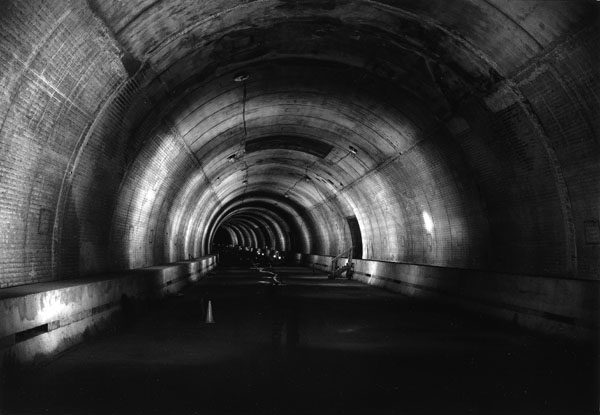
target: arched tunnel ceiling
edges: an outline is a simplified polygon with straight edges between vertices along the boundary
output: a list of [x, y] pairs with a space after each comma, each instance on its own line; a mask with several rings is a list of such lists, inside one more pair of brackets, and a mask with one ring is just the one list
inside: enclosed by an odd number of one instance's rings
[[[413, 98], [400, 88], [394, 91], [368, 73], [338, 65], [333, 66], [317, 61], [286, 61], [277, 60], [264, 65], [247, 67], [249, 78], [241, 84], [234, 82], [235, 72], [230, 72], [196, 88], [191, 88], [186, 95], [177, 95], [172, 109], [151, 120], [167, 120], [192, 152], [213, 184], [219, 197], [226, 201], [229, 185], [238, 190], [246, 179], [248, 190], [263, 188], [265, 179], [279, 187], [278, 193], [283, 194], [293, 189], [304, 196], [306, 206], [314, 205], [320, 198], [318, 191], [327, 193], [355, 181], [391, 157], [410, 148], [418, 141], [427, 137], [435, 122], [426, 111], [416, 106]], [[255, 150], [261, 141], [263, 147], [260, 152]], [[310, 176], [311, 182], [299, 180]]]
[[[145, 80], [147, 100], [152, 103], [143, 133], [152, 129], [153, 122], [167, 123], [194, 156], [221, 205], [255, 192], [265, 192], [269, 199], [291, 198], [303, 212], [329, 202], [347, 187], [377, 173], [380, 168], [435, 135], [443, 134], [456, 105], [467, 96], [485, 97], [493, 93], [499, 84], [561, 35], [585, 20], [584, 9], [569, 8], [569, 16], [565, 19], [565, 3], [552, 3], [538, 15], [535, 4], [496, 2], [405, 2], [401, 3], [333, 1], [319, 2], [258, 1], [249, 3], [225, 2], [206, 7], [158, 2], [120, 7], [110, 3], [96, 4], [96, 12], [108, 26], [129, 59], [140, 64], [136, 75]], [[358, 202], [341, 197], [342, 206], [309, 221], [318, 222], [333, 214], [340, 217], [356, 215]], [[137, 140], [147, 140], [146, 135], [138, 134]]]
[[[571, 80], [571, 71], [553, 62], [574, 55], [584, 63], [595, 58], [590, 46], [596, 38], [597, 5], [592, 1], [375, 1], [359, 0], [149, 1], [90, 0], [79, 5], [67, 0], [59, 5], [46, 4], [34, 15], [50, 27], [31, 55], [18, 61], [35, 69], [43, 82], [52, 82], [52, 68], [66, 68], [66, 45], [45, 57], [44, 42], [85, 32], [72, 42], [94, 57], [100, 51], [114, 59], [99, 58], [81, 73], [112, 75], [96, 84], [61, 77], [84, 92], [64, 96], [96, 102], [75, 138], [57, 150], [66, 161], [51, 183], [46, 209], [54, 216], [52, 231], [40, 234], [50, 241], [47, 255], [53, 275], [79, 255], [73, 266], [88, 272], [97, 272], [103, 260], [117, 267], [144, 266], [208, 253], [217, 228], [228, 224], [246, 229], [252, 222], [263, 227], [261, 238], [297, 252], [335, 254], [352, 242], [348, 218], [357, 218], [365, 258], [446, 266], [488, 268], [514, 272], [592, 275], [599, 259], [585, 244], [583, 225], [596, 213], [594, 183], [582, 186], [578, 171], [597, 171], [597, 129], [593, 115], [597, 102], [584, 91], [597, 75], [574, 63], [581, 76]], [[541, 77], [555, 78], [573, 104], [578, 126], [555, 120], [555, 104], [536, 95]], [[31, 108], [28, 126], [37, 126], [53, 112]], [[59, 109], [56, 132], [74, 124]], [[564, 146], [577, 127], [580, 150]], [[77, 31], [58, 30], [72, 20], [78, 22]], [[36, 61], [39, 54], [49, 66], [45, 69]], [[14, 5], [7, 17], [21, 9]]]

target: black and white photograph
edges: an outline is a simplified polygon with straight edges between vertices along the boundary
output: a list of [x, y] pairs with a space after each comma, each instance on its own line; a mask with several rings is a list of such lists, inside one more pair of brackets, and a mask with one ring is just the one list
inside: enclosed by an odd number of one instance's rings
[[488, 415], [592, 415], [600, 413], [600, 0], [0, 0], [0, 415]]

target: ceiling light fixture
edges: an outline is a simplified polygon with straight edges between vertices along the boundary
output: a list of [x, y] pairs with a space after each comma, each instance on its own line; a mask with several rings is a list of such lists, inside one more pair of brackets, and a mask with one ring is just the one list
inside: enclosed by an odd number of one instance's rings
[[234, 82], [243, 82], [249, 79], [249, 74], [245, 73], [241, 73], [234, 76]]

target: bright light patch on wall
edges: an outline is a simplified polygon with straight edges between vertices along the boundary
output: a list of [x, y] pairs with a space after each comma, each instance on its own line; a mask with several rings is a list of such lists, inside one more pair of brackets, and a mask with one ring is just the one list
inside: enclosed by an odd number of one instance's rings
[[[59, 318], [63, 313], [68, 312], [66, 304], [56, 297], [48, 295], [49, 296], [42, 296], [39, 302], [40, 306], [37, 311], [36, 321], [45, 322], [55, 320]], [[83, 306], [87, 306], [85, 299], [83, 299], [81, 305]]]
[[433, 221], [431, 217], [428, 212], [424, 211], [423, 211], [422, 215], [423, 217], [425, 228], [427, 231], [427, 232], [431, 233], [433, 229], [434, 225]]

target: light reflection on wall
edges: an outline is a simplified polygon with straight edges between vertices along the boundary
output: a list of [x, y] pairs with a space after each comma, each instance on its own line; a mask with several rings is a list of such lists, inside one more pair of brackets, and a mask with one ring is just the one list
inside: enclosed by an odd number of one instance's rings
[[205, 255], [202, 243], [202, 235], [206, 232], [206, 228], [208, 224], [209, 216], [208, 212], [212, 212], [216, 210], [220, 204], [220, 200], [215, 196], [210, 186], [206, 185], [200, 189], [200, 198], [194, 200], [189, 212], [185, 219], [185, 229], [181, 231], [185, 233], [184, 248], [186, 252], [193, 251], [192, 255]]
[[375, 204], [374, 209], [377, 213], [375, 216], [379, 218], [378, 228], [380, 229], [381, 251], [376, 253], [379, 259], [393, 261], [405, 255], [405, 248], [401, 242], [400, 237], [402, 230], [405, 226], [406, 218], [402, 209], [393, 209], [397, 204], [397, 196], [394, 192], [393, 185], [384, 174], [378, 173], [371, 176], [365, 186], [370, 189], [377, 189], [374, 199]]
[[173, 204], [174, 208], [169, 212], [165, 229], [168, 236], [165, 242], [164, 250], [167, 262], [172, 262], [178, 259], [176, 243], [182, 225], [182, 221], [187, 217], [194, 199], [198, 197], [198, 192], [201, 187], [206, 185], [206, 177], [202, 171], [199, 171], [190, 177], [177, 195]]
[[428, 233], [432, 233], [432, 232], [434, 228], [434, 224], [433, 220], [430, 215], [427, 211], [423, 211], [422, 214], [423, 219], [425, 228]]
[[168, 166], [178, 165], [174, 161], [179, 155], [180, 148], [172, 137], [168, 136], [159, 137], [160, 143], [150, 158], [144, 166], [144, 172], [139, 181], [137, 181], [131, 201], [129, 212], [135, 212], [135, 216], [128, 216], [127, 221], [129, 236], [126, 249], [128, 268], [135, 268], [145, 266], [147, 259], [145, 255], [149, 238], [148, 233], [155, 227], [150, 224], [153, 214], [153, 210], [159, 193], [164, 193], [163, 187], [166, 181], [172, 179], [172, 172], [169, 171]]

